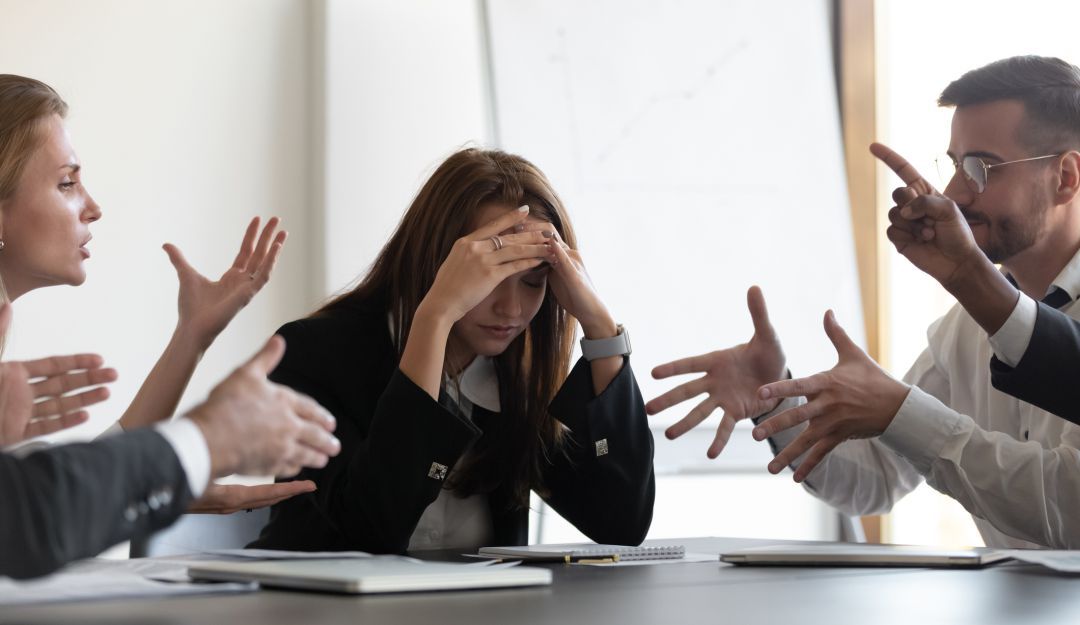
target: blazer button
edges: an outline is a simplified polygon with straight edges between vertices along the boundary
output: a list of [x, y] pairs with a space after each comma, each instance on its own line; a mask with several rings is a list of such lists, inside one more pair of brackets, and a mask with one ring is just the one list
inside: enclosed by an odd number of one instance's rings
[[138, 513], [133, 505], [129, 505], [124, 511], [123, 516], [128, 522], [133, 523], [138, 519]]

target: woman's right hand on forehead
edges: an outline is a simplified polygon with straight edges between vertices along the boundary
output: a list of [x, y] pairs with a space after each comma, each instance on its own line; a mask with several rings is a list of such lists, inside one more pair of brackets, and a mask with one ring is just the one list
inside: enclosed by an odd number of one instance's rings
[[[551, 257], [551, 248], [544, 244], [552, 239], [553, 227], [539, 228], [531, 223], [528, 227], [523, 223], [529, 214], [528, 206], [523, 206], [504, 215], [456, 241], [437, 273], [434, 283], [424, 299], [423, 305], [437, 311], [452, 323], [458, 321], [470, 310], [479, 304], [504, 280], [514, 274], [535, 268]], [[514, 234], [500, 234], [510, 230]]]

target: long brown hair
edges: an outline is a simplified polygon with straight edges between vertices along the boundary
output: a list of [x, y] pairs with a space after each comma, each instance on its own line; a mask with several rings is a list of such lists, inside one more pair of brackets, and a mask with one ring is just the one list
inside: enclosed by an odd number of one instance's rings
[[[531, 215], [550, 222], [570, 247], [576, 247], [576, 240], [564, 206], [543, 173], [522, 157], [496, 150], [471, 148], [458, 151], [441, 164], [423, 186], [361, 283], [323, 306], [315, 315], [375, 301], [387, 304], [399, 359], [403, 351], [417, 307], [434, 282], [435, 276], [457, 239], [468, 234], [483, 206], [496, 202], [512, 207], [528, 203]], [[483, 428], [485, 433], [449, 478], [446, 486], [463, 495], [505, 488], [515, 506], [527, 507], [530, 488], [543, 493], [542, 470], [548, 454], [560, 451], [563, 429], [546, 410], [568, 373], [575, 332], [569, 315], [557, 303], [549, 288], [539, 310], [526, 329], [503, 353], [494, 358], [500, 391], [501, 415]]]

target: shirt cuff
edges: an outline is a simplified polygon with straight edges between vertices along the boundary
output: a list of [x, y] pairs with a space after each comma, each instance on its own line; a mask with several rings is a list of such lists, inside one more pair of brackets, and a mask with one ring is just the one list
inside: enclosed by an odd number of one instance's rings
[[177, 456], [186, 475], [193, 498], [198, 498], [203, 494], [210, 480], [211, 462], [208, 445], [199, 427], [189, 419], [184, 417], [169, 422], [156, 425], [155, 429], [163, 436], [172, 447]]
[[1035, 301], [1021, 292], [1012, 312], [1007, 320], [995, 334], [989, 337], [989, 342], [997, 358], [1010, 367], [1014, 367], [1019, 363], [1027, 349], [1036, 324], [1037, 310], [1037, 305]]
[[932, 463], [939, 458], [948, 439], [960, 430], [966, 417], [949, 408], [933, 396], [912, 385], [907, 396], [889, 426], [880, 437], [881, 442], [909, 461], [921, 475], [927, 475], [930, 471]]

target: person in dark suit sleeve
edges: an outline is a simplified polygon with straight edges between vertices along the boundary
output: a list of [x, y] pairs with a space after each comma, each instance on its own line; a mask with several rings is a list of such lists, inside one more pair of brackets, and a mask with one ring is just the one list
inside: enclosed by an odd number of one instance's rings
[[4, 502], [0, 515], [0, 541], [4, 544], [0, 558], [0, 574], [16, 578], [30, 578], [48, 574], [70, 561], [94, 555], [137, 534], [158, 530], [172, 523], [186, 508], [192, 497], [181, 462], [165, 437], [153, 429], [144, 429], [102, 439], [96, 442], [65, 445], [36, 452], [24, 458], [0, 453], [0, 497]]
[[[1030, 339], [1020, 358], [1011, 360], [1012, 366], [1001, 360], [1003, 356], [995, 355], [990, 362], [991, 381], [995, 388], [1079, 425], [1080, 423], [1080, 385], [1076, 384], [1080, 376], [1080, 322], [1051, 304], [1062, 298], [1053, 296], [1064, 291], [1057, 291], [1038, 302], [1030, 301], [1035, 304], [1036, 315], [1030, 330]], [[1064, 304], [1071, 308], [1076, 299], [1070, 299]]]
[[[341, 447], [330, 433], [334, 428], [334, 418], [310, 399], [268, 381], [265, 375], [278, 363], [284, 350], [284, 342], [276, 336], [251, 360], [215, 388], [207, 400], [184, 417], [156, 427], [129, 431], [90, 442], [47, 448], [22, 457], [0, 452], [0, 575], [26, 579], [45, 575], [73, 560], [91, 556], [116, 543], [169, 525], [206, 489], [210, 478], [236, 473], [294, 475], [302, 467], [322, 467]], [[1, 363], [0, 372], [0, 420], [17, 424], [28, 422], [33, 411], [33, 393], [24, 370], [18, 363]]]
[[1053, 282], [1039, 300], [1024, 293], [1011, 276], [1001, 273], [976, 243], [970, 228], [956, 203], [938, 192], [902, 157], [885, 146], [876, 143], [871, 150], [903, 179], [907, 186], [896, 189], [893, 195], [896, 205], [890, 212], [889, 237], [914, 265], [939, 281], [986, 332], [994, 352], [989, 364], [992, 385], [998, 390], [1080, 425], [1080, 385], [1075, 384], [1080, 371], [1080, 322], [1069, 315], [1079, 294], [1073, 293]]
[[[312, 396], [338, 417], [343, 453], [325, 468], [300, 473], [318, 484], [317, 491], [274, 506], [269, 523], [252, 547], [303, 550], [357, 549], [375, 553], [527, 543], [529, 491], [535, 491], [588, 537], [602, 543], [639, 544], [649, 529], [654, 499], [653, 446], [642, 399], [630, 366], [628, 336], [613, 320], [588, 281], [564, 208], [542, 173], [522, 158], [497, 151], [467, 149], [449, 157], [427, 181], [362, 284], [307, 318], [285, 325], [280, 331], [292, 348], [270, 378]], [[569, 371], [573, 336], [569, 315], [582, 324], [584, 357]]]

